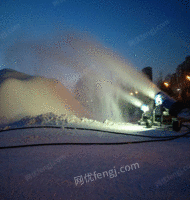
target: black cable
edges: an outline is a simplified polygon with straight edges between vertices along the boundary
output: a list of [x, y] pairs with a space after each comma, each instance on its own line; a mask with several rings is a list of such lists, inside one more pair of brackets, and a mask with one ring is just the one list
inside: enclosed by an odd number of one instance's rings
[[176, 137], [174, 136], [152, 136], [135, 134], [123, 133], [111, 131], [96, 129], [86, 128], [70, 127], [54, 126], [45, 126], [45, 125], [43, 126], [39, 125], [41, 126], [37, 126], [23, 127], [15, 128], [11, 128], [4, 130], [0, 130], [0, 132], [2, 132], [14, 130], [24, 129], [39, 128], [57, 128], [61, 129], [59, 128], [67, 129], [82, 130], [96, 131], [114, 134], [129, 136], [141, 137], [156, 138], [167, 138]]
[[58, 126], [48, 125], [43, 125], [45, 126], [41, 125], [39, 126], [33, 126], [23, 127], [9, 128], [0, 130], [0, 132], [4, 132], [14, 130], [24, 129], [37, 128], [62, 128], [62, 126]]
[[[188, 132], [182, 135], [173, 136], [169, 138], [165, 139], [153, 140], [135, 141], [131, 142], [126, 142], [110, 143], [51, 143], [35, 144], [26, 145], [10, 146], [0, 147], [0, 149], [4, 149], [17, 148], [28, 147], [41, 146], [45, 146], [62, 145], [119, 145], [130, 144], [141, 143], [152, 142], [167, 141], [187, 136], [190, 132]], [[188, 129], [190, 129], [189, 126]]]

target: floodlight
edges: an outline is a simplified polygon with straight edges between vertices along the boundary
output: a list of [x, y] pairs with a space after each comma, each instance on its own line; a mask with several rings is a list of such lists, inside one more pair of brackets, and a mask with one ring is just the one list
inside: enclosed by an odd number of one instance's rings
[[161, 105], [166, 108], [169, 109], [170, 109], [171, 106], [176, 102], [173, 98], [169, 97], [166, 93], [162, 92], [160, 92], [156, 94], [155, 99], [155, 105], [157, 106]]
[[149, 111], [149, 106], [145, 104], [144, 103], [141, 107], [141, 109], [144, 113], [148, 111]]

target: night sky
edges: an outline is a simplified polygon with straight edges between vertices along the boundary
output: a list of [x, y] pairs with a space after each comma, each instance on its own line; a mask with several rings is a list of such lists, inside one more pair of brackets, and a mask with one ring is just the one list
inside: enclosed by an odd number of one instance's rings
[[159, 73], [162, 72], [164, 76], [170, 73], [174, 73], [177, 66], [184, 61], [186, 56], [190, 54], [190, 39], [189, 35], [190, 31], [190, 3], [183, 1], [174, 0], [160, 1], [154, 1], [150, 0], [142, 1], [137, 0], [133, 1], [123, 0], [95, 1], [73, 0], [56, 0], [50, 1], [46, 0], [35, 0], [31, 1], [27, 0], [0, 0], [0, 69], [7, 68], [8, 64], [3, 62], [2, 57], [5, 48], [9, 45], [18, 37], [21, 32], [31, 33], [34, 38], [51, 32], [56, 29], [63, 30], [67, 27], [73, 28], [90, 34], [105, 46], [112, 49], [129, 61], [131, 65], [140, 70], [147, 66], [153, 67], [154, 80], [157, 78]]

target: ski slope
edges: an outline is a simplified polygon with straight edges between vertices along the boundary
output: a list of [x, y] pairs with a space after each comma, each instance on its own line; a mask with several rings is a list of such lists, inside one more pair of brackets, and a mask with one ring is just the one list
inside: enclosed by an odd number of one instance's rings
[[[154, 142], [150, 140], [163, 140], [163, 138], [159, 138], [141, 137], [144, 136], [161, 137], [181, 135], [189, 130], [185, 127], [178, 133], [172, 131], [166, 128], [155, 128], [149, 129], [133, 124], [126, 123], [126, 124], [113, 123], [109, 125], [103, 125], [98, 127], [94, 130], [96, 122], [91, 120], [87, 130], [83, 129], [75, 123], [67, 123], [63, 122], [65, 127], [59, 128], [59, 126], [44, 128], [37, 128], [37, 126], [47, 125], [47, 123], [26, 125], [32, 128], [11, 130], [11, 127], [6, 127], [0, 134], [0, 147], [10, 146], [29, 145], [24, 147], [0, 149], [0, 153], [2, 160], [0, 167], [0, 175], [3, 185], [1, 185], [1, 199], [88, 199], [148, 199], [190, 199], [190, 150], [189, 145], [190, 141], [188, 136], [168, 141], [160, 141]], [[33, 144], [46, 144], [46, 145], [33, 146], [29, 146]], [[51, 127], [55, 121], [49, 121]], [[96, 173], [94, 177], [88, 175]], [[128, 144], [116, 144], [114, 143], [124, 143]], [[106, 143], [113, 143], [110, 145], [104, 143]], [[136, 168], [133, 166], [136, 162]], [[108, 132], [104, 131], [109, 128]], [[146, 140], [148, 142], [141, 142]], [[85, 145], [81, 143], [88, 143]], [[118, 134], [119, 132], [124, 134]]]

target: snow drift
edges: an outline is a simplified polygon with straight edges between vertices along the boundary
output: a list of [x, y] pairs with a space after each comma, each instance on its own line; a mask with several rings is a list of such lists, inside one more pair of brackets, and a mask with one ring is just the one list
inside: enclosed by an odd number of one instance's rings
[[0, 71], [0, 124], [4, 124], [11, 123], [24, 117], [29, 116], [34, 116], [51, 112], [57, 115], [65, 114], [69, 116], [70, 115], [75, 115], [79, 117], [84, 117], [91, 118], [90, 114], [86, 111], [67, 89], [60, 82], [55, 79], [49, 79], [44, 77], [38, 76], [31, 76], [14, 70], [8, 69], [4, 69]]

